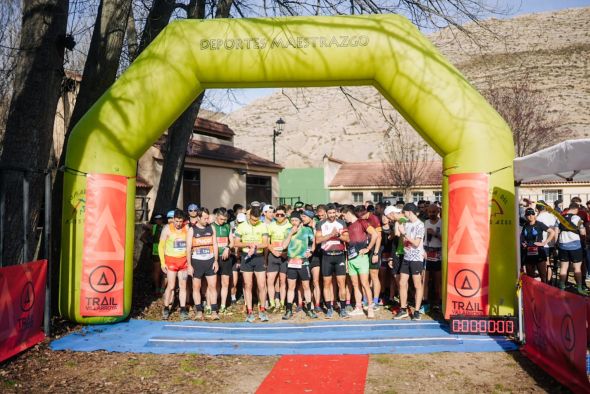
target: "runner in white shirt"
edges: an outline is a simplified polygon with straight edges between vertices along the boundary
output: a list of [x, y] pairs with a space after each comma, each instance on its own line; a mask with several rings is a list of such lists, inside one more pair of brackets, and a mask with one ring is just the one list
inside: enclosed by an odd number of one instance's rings
[[[536, 220], [544, 224], [549, 228], [554, 230], [558, 234], [558, 230], [559, 222], [555, 216], [547, 211], [544, 206], [545, 202], [540, 200], [536, 207], [538, 214]], [[555, 241], [557, 238], [557, 236], [552, 240], [545, 246], [545, 250], [547, 258], [547, 283], [550, 283], [553, 273], [552, 269], [553, 265], [552, 257], [554, 256], [555, 248]], [[543, 232], [543, 242], [547, 241], [548, 234], [547, 232]]]

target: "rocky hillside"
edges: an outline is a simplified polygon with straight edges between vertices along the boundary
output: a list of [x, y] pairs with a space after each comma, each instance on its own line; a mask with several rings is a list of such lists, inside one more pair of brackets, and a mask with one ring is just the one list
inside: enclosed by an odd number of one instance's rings
[[[449, 60], [462, 71], [477, 88], [484, 89], [491, 84], [498, 86], [525, 77], [551, 101], [550, 113], [561, 120], [560, 131], [553, 141], [547, 141], [547, 145], [566, 139], [590, 136], [590, 28], [590, 7], [565, 10], [557, 12], [527, 15], [503, 20], [489, 19], [479, 25], [468, 25], [471, 38], [462, 33], [445, 29], [429, 37]], [[396, 116], [388, 102], [372, 87], [285, 89], [260, 99], [222, 119], [236, 132], [235, 145], [272, 160], [272, 130], [275, 122], [280, 116], [287, 122], [284, 134], [277, 139], [277, 162], [287, 167], [319, 167], [324, 153], [346, 161], [382, 161], [388, 126], [383, 114]]]

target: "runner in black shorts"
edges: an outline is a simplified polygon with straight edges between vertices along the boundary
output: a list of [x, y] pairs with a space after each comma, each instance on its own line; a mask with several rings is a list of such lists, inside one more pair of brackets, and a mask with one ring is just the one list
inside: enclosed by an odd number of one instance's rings
[[220, 268], [217, 273], [220, 275], [220, 282], [221, 286], [220, 291], [221, 297], [220, 314], [227, 314], [226, 305], [232, 273], [233, 265], [235, 261], [235, 256], [231, 253], [233, 246], [233, 241], [230, 236], [231, 229], [229, 224], [227, 222], [228, 217], [227, 210], [222, 207], [214, 210], [215, 220], [212, 226], [214, 228], [216, 235], [218, 247], [218, 260], [220, 264]]
[[327, 308], [326, 318], [332, 318], [333, 314], [333, 299], [334, 295], [333, 282], [333, 275], [337, 277], [338, 293], [340, 304], [340, 317], [345, 318], [349, 317], [346, 311], [346, 269], [345, 242], [349, 241], [347, 226], [345, 221], [336, 218], [337, 214], [336, 207], [332, 204], [328, 204], [327, 209], [327, 218], [317, 223], [315, 234], [316, 244], [321, 246], [315, 248], [322, 252], [322, 268], [324, 300]]
[[[270, 246], [268, 250], [267, 283], [268, 294], [271, 311], [276, 312], [280, 312], [284, 307], [286, 297], [287, 271], [287, 256], [286, 251], [282, 245], [289, 232], [291, 225], [287, 219], [285, 207], [282, 205], [276, 208], [275, 216], [276, 220], [269, 225]], [[278, 277], [279, 289], [278, 294], [276, 291], [276, 283]]]
[[207, 280], [208, 292], [211, 302], [212, 319], [219, 320], [217, 304], [217, 290], [216, 286], [217, 278], [216, 272], [219, 270], [218, 259], [218, 249], [216, 236], [214, 228], [208, 223], [209, 217], [209, 212], [206, 208], [202, 208], [197, 211], [196, 223], [189, 227], [187, 234], [187, 251], [187, 257], [191, 262], [189, 269], [189, 273], [193, 278], [193, 299], [195, 303], [196, 319], [202, 319], [203, 315], [203, 308], [201, 302], [201, 281], [204, 276]]
[[287, 248], [288, 262], [287, 276], [288, 282], [288, 286], [286, 310], [282, 320], [289, 320], [292, 316], [292, 306], [295, 294], [295, 290], [297, 283], [297, 279], [301, 280], [304, 295], [306, 303], [306, 314], [311, 318], [318, 318], [312, 307], [310, 283], [309, 257], [312, 255], [309, 249], [309, 245], [315, 245], [313, 230], [309, 227], [302, 224], [301, 216], [297, 211], [291, 214], [291, 223], [292, 227], [287, 237], [283, 243], [283, 247]]
[[[312, 278], [313, 294], [313, 300], [315, 307], [315, 312], [318, 313], [322, 311], [320, 307], [321, 299], [321, 295], [320, 274], [322, 259], [322, 252], [318, 246], [312, 249], [310, 244], [312, 255], [309, 262], [309, 266]], [[306, 210], [300, 212], [303, 224], [311, 229], [313, 234], [315, 228], [314, 215], [312, 211]], [[320, 209], [317, 214], [321, 214], [324, 219], [326, 214], [325, 208]]]
[[242, 248], [241, 261], [241, 270], [244, 282], [244, 296], [248, 314], [245, 322], [253, 323], [255, 319], [253, 312], [252, 295], [253, 275], [256, 275], [259, 305], [259, 317], [261, 321], [268, 321], [265, 305], [266, 301], [266, 270], [264, 256], [263, 254], [269, 243], [268, 226], [260, 221], [260, 217], [261, 211], [259, 206], [251, 206], [249, 219], [240, 224], [236, 229], [234, 242], [236, 247]]

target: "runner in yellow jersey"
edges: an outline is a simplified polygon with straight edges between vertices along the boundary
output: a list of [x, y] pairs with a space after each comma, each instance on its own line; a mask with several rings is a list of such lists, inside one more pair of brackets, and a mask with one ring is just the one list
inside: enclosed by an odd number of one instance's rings
[[170, 317], [170, 306], [173, 302], [176, 279], [178, 276], [179, 292], [180, 314], [181, 320], [185, 320], [189, 317], [186, 308], [186, 291], [187, 271], [188, 267], [187, 263], [186, 248], [187, 228], [184, 224], [184, 212], [177, 209], [174, 212], [172, 223], [164, 227], [161, 233], [158, 251], [159, 252], [162, 270], [167, 276], [167, 286], [163, 298], [164, 307], [163, 314], [163, 319], [166, 320]]
[[[278, 206], [274, 215], [276, 219], [268, 226], [269, 230], [270, 244], [268, 255], [267, 278], [267, 287], [270, 306], [274, 308], [274, 312], [278, 312], [284, 307], [287, 289], [286, 287], [287, 281], [287, 260], [286, 251], [282, 245], [290, 230], [291, 225], [286, 216], [286, 210], [284, 206]], [[275, 287], [277, 276], [279, 277], [279, 292], [277, 293]]]
[[266, 281], [264, 256], [263, 254], [269, 243], [268, 226], [260, 221], [261, 210], [259, 206], [252, 206], [248, 220], [240, 224], [236, 229], [234, 245], [241, 249], [241, 264], [240, 268], [243, 276], [244, 284], [243, 290], [248, 314], [245, 322], [254, 322], [255, 318], [253, 313], [252, 304], [252, 293], [253, 275], [256, 275], [256, 280], [258, 289], [259, 313], [259, 317], [261, 321], [268, 321], [265, 308], [266, 296]]

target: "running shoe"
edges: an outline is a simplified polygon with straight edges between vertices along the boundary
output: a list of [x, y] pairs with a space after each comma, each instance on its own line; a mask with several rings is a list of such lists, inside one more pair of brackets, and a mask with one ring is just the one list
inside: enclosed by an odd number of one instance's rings
[[163, 320], [168, 320], [170, 316], [170, 309], [165, 307], [163, 310], [162, 317]]
[[420, 308], [419, 307], [419, 312], [422, 314], [426, 313], [426, 307], [427, 309], [426, 305], [422, 304]]
[[409, 316], [408, 312], [406, 308], [400, 308], [400, 310], [394, 315], [393, 319], [397, 319], [395, 320], [407, 318]]
[[253, 313], [249, 313], [251, 314], [248, 314], [245, 320], [245, 322], [252, 323], [254, 323], [255, 319], [255, 317]]
[[341, 309], [339, 313], [339, 317], [345, 319], [346, 319], [350, 317], [346, 310]]
[[412, 318], [414, 320], [421, 320], [421, 313], [418, 311], [414, 311]]
[[330, 308], [329, 310], [328, 308], [325, 316], [326, 319], [331, 319], [333, 316], [333, 309]]
[[220, 317], [218, 312], [216, 311], [214, 312], [212, 312], [211, 319], [214, 320], [220, 320]]
[[293, 314], [291, 310], [286, 310], [284, 315], [282, 316], [282, 320], [287, 320], [291, 319]]
[[381, 305], [379, 304], [373, 304], [373, 311], [377, 311], [381, 309]]
[[317, 306], [314, 308], [314, 312], [317, 314], [322, 313], [323, 311], [321, 307]]
[[187, 320], [189, 316], [188, 317], [188, 313], [186, 309], [181, 309], [180, 312], [180, 320], [183, 321]]
[[208, 317], [209, 316], [212, 314], [212, 310], [210, 306], [206, 306], [205, 309], [205, 313]]
[[350, 317], [351, 316], [363, 316], [364, 314], [364, 313], [361, 307], [356, 307], [358, 308], [354, 308], [351, 312], [348, 313]]
[[314, 310], [307, 310], [306, 313], [307, 316], [312, 319], [317, 319], [318, 317], [318, 316], [315, 312]]
[[584, 287], [578, 287], [577, 290], [577, 292], [579, 295], [588, 296], [589, 294], [588, 290], [583, 288]]
[[349, 315], [353, 310], [353, 309], [352, 305], [348, 304], [347, 306], [346, 304], [345, 310]]
[[303, 309], [301, 308], [303, 307], [298, 305], [296, 308], [295, 312], [297, 313], [302, 311]]
[[269, 320], [267, 314], [264, 312], [259, 312], [259, 319], [263, 322], [268, 322]]
[[375, 313], [373, 312], [375, 312], [374, 308], [369, 307], [367, 313], [367, 318], [370, 319], [374, 319], [375, 317]]
[[197, 311], [195, 316], [195, 320], [203, 320], [203, 312], [201, 311]]

